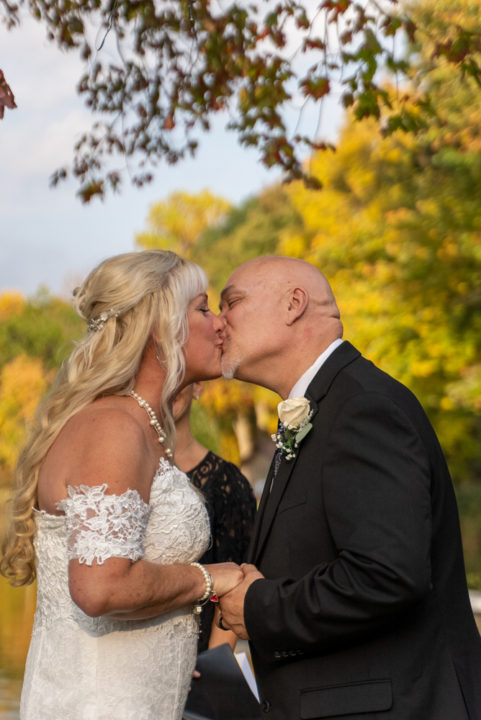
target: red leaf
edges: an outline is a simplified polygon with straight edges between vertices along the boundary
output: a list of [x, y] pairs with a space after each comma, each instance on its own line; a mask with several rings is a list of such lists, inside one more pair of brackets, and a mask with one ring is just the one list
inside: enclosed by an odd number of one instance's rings
[[172, 130], [175, 126], [175, 122], [173, 114], [169, 114], [165, 119], [163, 124], [163, 128], [166, 130]]
[[14, 96], [9, 86], [6, 81], [2, 70], [0, 70], [0, 119], [3, 119], [4, 115], [4, 109], [6, 108], [13, 109], [17, 107], [16, 102], [15, 104]]

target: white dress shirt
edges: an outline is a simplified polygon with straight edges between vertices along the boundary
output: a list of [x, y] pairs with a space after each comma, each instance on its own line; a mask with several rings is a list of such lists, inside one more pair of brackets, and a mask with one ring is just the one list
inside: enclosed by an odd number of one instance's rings
[[289, 394], [289, 398], [304, 396], [307, 389], [310, 383], [322, 365], [337, 347], [343, 342], [343, 338], [338, 338], [329, 345], [326, 349], [304, 373], [295, 384], [292, 388]]

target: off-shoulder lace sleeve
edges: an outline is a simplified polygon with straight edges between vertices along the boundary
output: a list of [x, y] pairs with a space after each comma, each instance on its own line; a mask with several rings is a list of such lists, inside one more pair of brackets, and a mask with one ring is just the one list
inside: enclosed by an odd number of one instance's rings
[[58, 503], [57, 508], [65, 512], [68, 542], [68, 560], [75, 559], [90, 566], [95, 559], [98, 564], [103, 564], [105, 560], [111, 557], [128, 558], [135, 562], [144, 555], [143, 544], [151, 507], [143, 501], [138, 491], [130, 489], [120, 495], [106, 494], [107, 484], [99, 486], [91, 486], [68, 487], [68, 497]]

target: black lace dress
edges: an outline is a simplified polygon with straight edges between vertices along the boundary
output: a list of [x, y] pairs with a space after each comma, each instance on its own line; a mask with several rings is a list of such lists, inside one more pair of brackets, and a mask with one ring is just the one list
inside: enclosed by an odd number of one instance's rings
[[[212, 540], [210, 547], [198, 562], [204, 564], [231, 561], [238, 563], [245, 562], [252, 531], [256, 509], [256, 501], [249, 482], [236, 466], [209, 451], [200, 463], [187, 473], [191, 481], [203, 494], [210, 521]], [[202, 610], [198, 651], [207, 650], [214, 613], [214, 603], [208, 602]]]

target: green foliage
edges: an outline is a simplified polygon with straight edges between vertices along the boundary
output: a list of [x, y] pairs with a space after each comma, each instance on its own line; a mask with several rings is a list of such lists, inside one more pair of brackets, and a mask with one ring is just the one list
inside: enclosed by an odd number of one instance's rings
[[[396, 129], [382, 138], [373, 119], [359, 123], [349, 116], [335, 152], [318, 152], [311, 158], [308, 172], [324, 185], [321, 193], [309, 190], [301, 182], [285, 187], [273, 187], [229, 212], [223, 221], [201, 233], [191, 248], [191, 257], [205, 267], [215, 289], [221, 288], [232, 269], [245, 260], [262, 254], [279, 253], [303, 258], [320, 267], [331, 280], [342, 310], [346, 335], [377, 363], [412, 389], [425, 407], [439, 435], [455, 480], [466, 482], [481, 479], [481, 453], [479, 448], [481, 393], [481, 296], [478, 289], [481, 272], [481, 110], [479, 86], [467, 76], [463, 81], [449, 63], [433, 64], [431, 43], [453, 24], [470, 26], [469, 3], [438, 3], [434, 14], [431, 0], [419, 7], [418, 35], [430, 39], [421, 47], [412, 45], [416, 68], [412, 78], [414, 97], [419, 83], [429, 83], [433, 105], [431, 114], [419, 125], [416, 137]], [[231, 386], [232, 399], [226, 406], [221, 389], [207, 398], [213, 411], [235, 422], [236, 408], [255, 409], [257, 419], [262, 416], [264, 429], [270, 428], [273, 397], [263, 398], [253, 389], [241, 397]], [[417, 101], [401, 100], [406, 112], [416, 119], [420, 111]]]
[[35, 296], [27, 300], [22, 308], [2, 316], [0, 320], [0, 367], [14, 359], [18, 354], [24, 353], [31, 357], [41, 358], [46, 369], [52, 369], [58, 367], [63, 359], [69, 354], [72, 348], [71, 340], [75, 337], [79, 337], [83, 329], [83, 322], [74, 312], [71, 306], [60, 299], [50, 296], [47, 290], [40, 290]]
[[205, 191], [195, 194], [176, 192], [151, 207], [147, 220], [147, 230], [136, 234], [136, 241], [141, 247], [171, 249], [195, 261], [205, 269], [213, 288], [219, 292], [230, 273], [237, 265], [259, 255], [277, 253], [280, 237], [285, 229], [301, 228], [301, 220], [283, 187], [275, 185], [246, 200], [239, 207], [231, 207], [228, 202]]
[[[417, 393], [437, 429], [456, 480], [481, 480], [480, 419], [481, 361], [481, 296], [478, 289], [481, 272], [481, 134], [480, 89], [469, 77], [462, 81], [448, 65], [433, 68], [428, 47], [417, 48], [418, 73], [414, 80], [429, 78], [435, 113], [414, 138], [398, 131], [382, 139], [373, 121], [360, 124], [349, 119], [344, 128], [335, 155], [318, 154], [312, 160], [311, 170], [325, 186], [322, 194], [307, 191], [300, 183], [289, 190], [292, 200], [303, 218], [303, 230], [285, 234], [282, 249], [291, 255], [293, 246], [299, 255], [319, 266], [330, 278], [340, 302], [347, 334], [366, 354]], [[451, 4], [444, 17], [446, 26], [459, 11], [461, 3]]]
[[202, 234], [192, 253], [192, 258], [206, 269], [211, 283], [216, 290], [220, 291], [230, 273], [241, 263], [260, 255], [275, 254], [278, 249], [280, 236], [285, 228], [296, 228], [301, 222], [284, 189], [279, 186], [273, 186], [254, 197], [250, 198], [229, 212], [222, 223], [214, 227], [210, 227]]
[[216, 453], [219, 451], [219, 438], [218, 425], [201, 403], [193, 403], [191, 411], [191, 427], [194, 435], [203, 446]]

